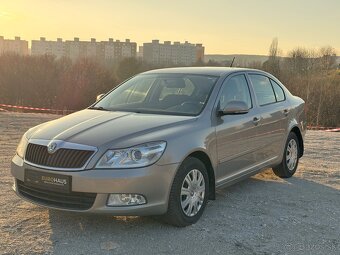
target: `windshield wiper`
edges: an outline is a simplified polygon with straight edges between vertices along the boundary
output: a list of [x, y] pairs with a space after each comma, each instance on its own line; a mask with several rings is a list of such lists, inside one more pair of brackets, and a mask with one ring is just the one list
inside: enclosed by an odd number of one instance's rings
[[93, 106], [88, 108], [89, 109], [91, 109], [105, 111], [109, 111], [109, 109], [107, 109], [101, 106]]

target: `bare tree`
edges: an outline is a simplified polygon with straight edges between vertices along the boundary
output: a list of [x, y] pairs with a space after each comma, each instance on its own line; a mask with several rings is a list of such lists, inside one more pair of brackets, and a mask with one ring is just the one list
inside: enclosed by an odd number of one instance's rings
[[269, 49], [269, 58], [276, 58], [278, 55], [278, 38], [274, 38], [272, 41], [272, 42]]
[[[109, 63], [101, 63], [94, 59], [80, 59], [73, 63], [70, 59], [59, 59], [49, 56], [34, 56], [0, 55], [0, 103], [24, 105], [28, 106], [78, 110], [87, 106], [93, 102], [97, 94], [108, 91], [124, 79], [132, 75], [158, 66], [151, 66], [134, 59], [127, 59], [113, 65]], [[256, 68], [266, 70], [277, 76], [293, 94], [302, 97], [306, 102], [307, 120], [309, 125], [340, 126], [340, 76], [335, 64], [335, 50], [329, 46], [318, 49], [295, 48], [289, 52], [285, 58], [281, 58], [277, 39], [274, 39], [270, 47], [268, 60], [261, 67], [261, 62], [253, 62], [246, 65]], [[200, 61], [199, 65], [207, 65], [222, 66], [220, 62], [211, 61], [206, 63]]]
[[274, 38], [269, 48], [269, 54], [268, 59], [264, 64], [263, 66], [265, 70], [271, 73], [276, 76], [279, 76], [280, 74], [280, 59], [279, 55], [280, 51], [278, 47], [278, 38]]
[[327, 71], [335, 67], [336, 63], [336, 52], [334, 48], [330, 46], [325, 46], [327, 47], [323, 47], [319, 50], [320, 58], [320, 62], [322, 70], [326, 70]]
[[294, 49], [289, 52], [287, 57], [284, 62], [281, 78], [293, 93], [303, 98], [306, 102], [306, 111], [309, 125], [327, 125], [336, 126], [340, 124], [339, 115], [340, 101], [336, 99], [336, 95], [339, 95], [340, 91], [339, 82], [340, 82], [339, 75], [336, 75], [335, 66], [335, 50], [331, 47], [325, 47], [317, 50], [313, 49], [308, 49], [299, 47]]

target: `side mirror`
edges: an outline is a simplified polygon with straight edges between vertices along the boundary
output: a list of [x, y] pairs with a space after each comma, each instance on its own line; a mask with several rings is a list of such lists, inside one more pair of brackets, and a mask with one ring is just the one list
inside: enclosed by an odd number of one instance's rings
[[224, 109], [218, 111], [219, 116], [228, 115], [245, 114], [249, 112], [248, 106], [245, 102], [241, 101], [232, 101], [228, 103]]
[[104, 97], [102, 96], [106, 95], [104, 93], [102, 94], [97, 95], [96, 100], [97, 101], [98, 101], [102, 98]]

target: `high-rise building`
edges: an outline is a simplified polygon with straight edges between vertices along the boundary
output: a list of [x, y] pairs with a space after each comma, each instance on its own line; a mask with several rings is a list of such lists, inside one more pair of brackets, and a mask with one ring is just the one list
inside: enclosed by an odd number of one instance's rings
[[7, 53], [12, 53], [20, 55], [28, 55], [28, 42], [24, 40], [21, 40], [20, 37], [15, 37], [15, 39], [14, 40], [6, 39], [5, 40], [3, 36], [0, 36], [0, 55]]
[[196, 60], [198, 61], [202, 61], [203, 63], [204, 59], [204, 55], [205, 47], [201, 44], [196, 44]]
[[143, 58], [143, 46], [139, 46], [139, 49], [137, 53], [137, 57], [139, 58]]
[[69, 40], [65, 41], [66, 54], [65, 56], [70, 58], [73, 60], [75, 60], [79, 58], [100, 58], [101, 49], [101, 43], [96, 41], [97, 40], [93, 38], [92, 37], [90, 41], [81, 41], [76, 36], [73, 41]]
[[31, 45], [31, 54], [34, 55], [53, 55], [59, 58], [66, 56], [66, 47], [65, 42], [63, 42], [61, 38], [58, 38], [57, 41], [47, 41], [46, 38], [42, 37], [41, 36], [40, 40], [32, 40]]
[[63, 57], [67, 57], [73, 60], [80, 58], [94, 58], [102, 60], [104, 59], [109, 60], [118, 61], [124, 58], [132, 57], [136, 57], [137, 44], [134, 42], [132, 42], [128, 39], [122, 42], [118, 40], [114, 41], [111, 37], [109, 41], [105, 41], [97, 42], [95, 38], [93, 38], [89, 41], [80, 41], [77, 37], [72, 40], [62, 41], [62, 39], [58, 38], [57, 41], [46, 41], [46, 39], [42, 37], [40, 40], [32, 40], [32, 55], [53, 55], [58, 58]]
[[[137, 57], [137, 44], [127, 39], [125, 41], [115, 40], [111, 38], [107, 41], [103, 41], [97, 42], [94, 37], [89, 41], [81, 41], [77, 37], [72, 40], [63, 41], [60, 37], [55, 41], [47, 40], [43, 36], [38, 40], [32, 40], [31, 51], [31, 55], [52, 55], [58, 58], [66, 57], [75, 60], [79, 58], [95, 58], [99, 60], [113, 61], [117, 62], [125, 58]], [[139, 47], [138, 57], [149, 63], [156, 65], [183, 65], [188, 66], [193, 64], [198, 61], [204, 61], [204, 53], [205, 47], [201, 44], [193, 44], [186, 41], [185, 43], [165, 41], [161, 43], [157, 40], [152, 40], [152, 43], [145, 43]], [[22, 55], [28, 55], [28, 42], [20, 39], [20, 37], [15, 37], [15, 40], [8, 40], [0, 36], [0, 54], [7, 52], [11, 52]]]
[[111, 60], [118, 61], [122, 59], [132, 57], [136, 57], [137, 51], [137, 45], [135, 42], [131, 42], [128, 38], [123, 43], [119, 40], [114, 41], [113, 38], [110, 38], [109, 41], [105, 41], [101, 43], [104, 45], [104, 56], [106, 60]]
[[159, 40], [152, 40], [152, 43], [143, 43], [143, 60], [152, 64], [179, 65], [184, 65], [189, 66], [200, 60], [204, 61], [204, 46], [201, 44], [192, 44], [186, 41], [185, 43], [175, 42], [172, 45], [170, 41], [164, 41], [164, 43], [159, 43]]

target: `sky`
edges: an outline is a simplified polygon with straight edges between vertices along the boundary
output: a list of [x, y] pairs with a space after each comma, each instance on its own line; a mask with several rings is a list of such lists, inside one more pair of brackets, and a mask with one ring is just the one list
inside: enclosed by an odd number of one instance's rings
[[95, 38], [100, 41], [110, 38], [123, 40], [128, 38], [140, 45], [153, 39], [198, 43], [203, 43], [207, 54], [267, 54], [269, 46], [273, 38], [277, 37], [283, 54], [296, 47], [317, 48], [331, 45], [340, 54], [340, 0], [167, 0], [31, 0], [0, 0], [0, 34], [6, 38], [13, 38], [19, 36], [28, 41], [45, 37], [49, 40], [56, 40], [56, 38], [71, 39], [78, 37], [82, 40], [89, 40]]

